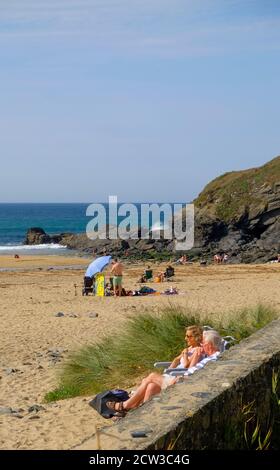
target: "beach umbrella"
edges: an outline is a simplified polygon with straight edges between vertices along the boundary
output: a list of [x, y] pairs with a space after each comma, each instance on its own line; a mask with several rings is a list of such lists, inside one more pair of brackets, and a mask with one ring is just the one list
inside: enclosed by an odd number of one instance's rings
[[88, 267], [84, 276], [92, 278], [95, 274], [102, 272], [105, 267], [110, 263], [112, 257], [110, 256], [103, 256], [94, 260]]

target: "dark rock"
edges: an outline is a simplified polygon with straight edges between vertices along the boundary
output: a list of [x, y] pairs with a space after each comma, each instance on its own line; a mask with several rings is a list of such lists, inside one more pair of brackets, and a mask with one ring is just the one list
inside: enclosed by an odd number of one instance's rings
[[43, 229], [39, 227], [32, 227], [27, 231], [26, 238], [24, 242], [24, 244], [29, 245], [33, 245], [50, 243], [51, 239], [49, 235], [47, 235]]
[[32, 227], [27, 231], [25, 241], [24, 239], [24, 244], [29, 245], [45, 244], [54, 243], [61, 243], [63, 238], [63, 237], [67, 237], [69, 234], [64, 233], [56, 235], [51, 236], [47, 234], [46, 233], [42, 228], [38, 227]]
[[24, 412], [24, 409], [22, 408], [18, 408], [20, 409], [13, 409], [13, 411], [11, 412], [15, 413], [19, 413]]
[[59, 312], [54, 315], [56, 317], [61, 317], [65, 316], [63, 312]]
[[47, 353], [47, 354], [52, 360], [55, 359], [59, 359], [61, 358], [64, 351], [63, 349], [49, 349]]
[[28, 413], [34, 412], [38, 413], [40, 411], [44, 411], [46, 410], [43, 406], [35, 404], [31, 406], [28, 409]]
[[20, 372], [20, 370], [15, 368], [6, 368], [5, 371], [6, 375], [11, 375], [9, 374]]

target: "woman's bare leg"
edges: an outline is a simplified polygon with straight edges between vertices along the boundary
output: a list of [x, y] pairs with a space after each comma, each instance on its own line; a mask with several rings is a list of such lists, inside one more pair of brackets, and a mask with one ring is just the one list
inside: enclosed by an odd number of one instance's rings
[[149, 400], [154, 396], [159, 394], [161, 391], [161, 386], [158, 386], [160, 385], [153, 383], [151, 383], [147, 386], [146, 391], [143, 402], [144, 401], [145, 402]]
[[162, 383], [163, 381], [163, 377], [159, 374], [155, 373], [151, 373], [148, 377], [144, 379], [139, 387], [133, 395], [133, 396], [123, 403], [123, 407], [127, 410], [138, 407], [144, 400], [148, 386], [152, 384], [157, 386], [157, 389], [161, 388]]
[[146, 391], [147, 388], [150, 382], [146, 379], [144, 379], [141, 384], [133, 395], [127, 401], [123, 402], [123, 406], [125, 410], [129, 410], [137, 407], [143, 402]]

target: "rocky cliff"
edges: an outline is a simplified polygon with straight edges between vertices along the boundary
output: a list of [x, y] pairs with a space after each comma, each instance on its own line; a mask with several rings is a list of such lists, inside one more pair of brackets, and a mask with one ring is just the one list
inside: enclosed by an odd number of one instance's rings
[[[227, 173], [210, 182], [194, 201], [195, 209], [195, 247], [188, 253], [192, 259], [210, 259], [215, 253], [227, 253], [231, 262], [265, 262], [276, 258], [280, 248], [280, 156], [260, 167], [242, 171], [235, 171]], [[168, 256], [177, 255], [174, 251], [174, 242], [169, 240], [89, 240], [85, 234], [61, 234], [49, 237], [41, 228], [33, 228], [28, 231], [25, 244], [50, 243], [60, 243], [71, 249], [75, 249], [83, 253], [98, 254], [109, 253], [113, 255], [120, 255], [124, 254], [137, 257], [159, 257], [164, 254]]]
[[196, 210], [195, 221], [195, 248], [192, 252], [206, 257], [218, 252], [227, 252], [233, 261], [240, 262], [264, 262], [275, 258], [280, 249], [280, 156], [274, 159], [261, 167], [238, 172], [234, 171], [223, 175], [210, 182], [194, 201]]

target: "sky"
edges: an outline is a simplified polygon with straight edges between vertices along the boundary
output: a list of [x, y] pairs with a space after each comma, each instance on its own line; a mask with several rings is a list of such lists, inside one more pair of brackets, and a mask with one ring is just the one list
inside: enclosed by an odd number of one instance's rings
[[279, 78], [280, 74], [280, 0], [0, 0], [0, 202], [107, 202], [109, 195], [117, 195], [122, 202], [188, 202], [194, 199], [210, 180], [228, 171], [260, 166], [280, 154], [279, 112], [280, 106]]

